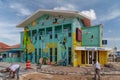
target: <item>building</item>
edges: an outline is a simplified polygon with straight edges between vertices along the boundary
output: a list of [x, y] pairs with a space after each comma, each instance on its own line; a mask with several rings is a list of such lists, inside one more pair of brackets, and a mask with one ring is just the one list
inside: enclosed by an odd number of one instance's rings
[[107, 62], [107, 49], [102, 47], [102, 31], [103, 27], [101, 24], [92, 26], [91, 23], [90, 19], [86, 16], [76, 11], [72, 11], [54, 10], [38, 10], [33, 14], [24, 20], [24, 21], [17, 25], [17, 28], [24, 28], [24, 30], [25, 31], [21, 32], [21, 48], [24, 48], [25, 53], [23, 55], [23, 60], [27, 60], [26, 61], [29, 59], [34, 63], [38, 63], [39, 58], [44, 57], [42, 58], [49, 59], [51, 63], [54, 62], [58, 64], [62, 62], [61, 61], [65, 63], [65, 65], [70, 65], [77, 66], [84, 65], [88, 65], [92, 64], [92, 59], [98, 59], [98, 61], [102, 64], [108, 63]]
[[10, 49], [6, 48], [10, 46], [2, 42], [0, 42], [0, 55], [4, 58], [6, 58], [6, 51]]
[[0, 56], [2, 56], [4, 62], [20, 62], [21, 60], [21, 55], [23, 52], [22, 48], [21, 50], [20, 48], [20, 44], [18, 44], [10, 46], [2, 42], [0, 42]]

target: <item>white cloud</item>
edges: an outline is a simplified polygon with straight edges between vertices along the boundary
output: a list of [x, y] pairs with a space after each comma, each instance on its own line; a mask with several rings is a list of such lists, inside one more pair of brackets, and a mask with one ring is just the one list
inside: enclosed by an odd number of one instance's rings
[[3, 33], [5, 34], [0, 34], [1, 37], [0, 42], [4, 42], [8, 44], [8, 45], [12, 45], [20, 43], [20, 34], [9, 34]]
[[115, 38], [111, 37], [112, 38], [108, 37], [109, 38], [102, 38], [110, 41], [114, 41], [112, 42], [116, 41], [120, 41], [120, 38], [118, 37]]
[[88, 10], [81, 11], [81, 13], [87, 16], [92, 20], [95, 20], [96, 18], [96, 14], [94, 10], [92, 9]]
[[31, 11], [22, 5], [18, 3], [14, 3], [13, 5], [13, 2], [10, 6], [10, 8], [15, 10], [21, 14], [24, 15], [30, 15], [31, 13]]
[[[77, 7], [73, 6], [75, 5], [68, 4], [64, 4], [64, 6], [56, 7], [55, 6], [54, 10], [75, 10], [73, 11], [77, 10]], [[83, 14], [87, 16], [92, 20], [95, 20], [96, 18], [96, 14], [94, 10], [92, 9], [88, 10], [90, 11], [85, 10], [80, 12]]]
[[113, 32], [111, 31], [113, 30], [108, 30], [109, 33]]
[[112, 9], [105, 14], [101, 16], [100, 17], [100, 21], [105, 21], [112, 20], [116, 18], [120, 17], [120, 9]]
[[10, 26], [8, 27], [12, 27], [16, 25], [16, 24], [9, 23], [5, 22], [0, 22], [0, 27], [4, 27], [3, 28]]
[[63, 6], [52, 8], [55, 10], [76, 10], [76, 7], [70, 4], [66, 4]]
[[16, 24], [7, 22], [2, 22], [1, 20], [0, 25], [0, 42], [4, 42], [10, 45], [14, 45], [15, 44], [20, 43], [20, 32], [24, 30], [14, 27], [16, 26]]

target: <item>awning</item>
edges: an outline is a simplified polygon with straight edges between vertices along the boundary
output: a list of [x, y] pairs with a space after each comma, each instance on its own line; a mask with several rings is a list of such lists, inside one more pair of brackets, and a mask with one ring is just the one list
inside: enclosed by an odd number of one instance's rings
[[6, 51], [9, 53], [16, 53], [20, 51], [24, 51], [25, 50], [18, 48], [20, 49], [13, 49]]
[[94, 50], [105, 51], [109, 51], [113, 49], [105, 47], [80, 47], [76, 46], [75, 49], [76, 50], [91, 50], [89, 51]]

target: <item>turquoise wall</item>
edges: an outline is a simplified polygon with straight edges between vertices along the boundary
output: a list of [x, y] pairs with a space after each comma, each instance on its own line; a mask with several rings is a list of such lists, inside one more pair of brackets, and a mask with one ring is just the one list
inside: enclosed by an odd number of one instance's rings
[[[32, 44], [34, 45], [35, 51], [27, 55], [29, 60], [31, 58], [33, 63], [38, 63], [39, 58], [43, 57], [47, 58], [51, 58], [50, 59], [51, 62], [55, 62], [59, 63], [61, 59], [62, 60], [65, 60], [67, 65], [71, 65], [72, 63], [72, 58], [74, 53], [73, 48], [73, 44], [74, 42], [73, 37], [76, 37], [76, 28], [78, 28], [82, 30], [82, 46], [100, 46], [101, 36], [101, 29], [100, 25], [88, 27], [84, 27], [81, 20], [78, 19], [74, 17], [73, 18], [69, 18], [58, 16], [43, 15], [34, 21], [29, 24], [28, 23], [27, 29], [28, 27], [28, 36]], [[23, 42], [24, 39], [23, 35], [24, 37], [23, 31], [21, 34], [21, 48], [25, 48]], [[75, 40], [78, 43], [74, 46], [81, 46], [81, 42], [79, 42]], [[24, 53], [24, 59], [22, 60], [26, 60], [26, 53]]]
[[[72, 25], [73, 19], [71, 18], [58, 18], [57, 16], [58, 22], [59, 23], [53, 24], [54, 20], [56, 17], [45, 15], [41, 17], [36, 20], [36, 25], [29, 24], [28, 27], [29, 31], [27, 32], [29, 32], [29, 36], [27, 37], [30, 37], [31, 41], [35, 48], [35, 50], [32, 54], [32, 62], [34, 63], [38, 63], [39, 58], [41, 57], [45, 57], [50, 58], [50, 59], [52, 62], [56, 62], [56, 58], [57, 58], [57, 62], [59, 62], [61, 60], [66, 60], [68, 63], [68, 53], [69, 51], [67, 50], [71, 49], [72, 43]], [[22, 32], [21, 34], [21, 44], [23, 40], [23, 37], [24, 39]], [[31, 55], [30, 53], [28, 56], [28, 59], [30, 59]], [[49, 16], [49, 20], [48, 18]]]
[[100, 47], [102, 39], [102, 36], [101, 27], [102, 29], [101, 25], [95, 25], [97, 26], [87, 27], [83, 27], [82, 30], [82, 46], [93, 46]]

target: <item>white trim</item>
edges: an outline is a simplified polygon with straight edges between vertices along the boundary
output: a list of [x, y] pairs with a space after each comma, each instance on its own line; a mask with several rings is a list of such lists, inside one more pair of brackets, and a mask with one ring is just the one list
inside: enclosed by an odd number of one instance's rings
[[82, 19], [86, 18], [89, 19], [87, 16], [77, 11], [73, 11], [61, 10], [47, 10], [41, 9], [39, 10], [38, 10], [30, 16], [17, 25], [16, 27], [21, 28], [22, 28], [26, 26], [31, 23], [31, 22], [35, 20], [39, 17], [45, 14], [49, 14], [54, 16], [61, 15], [68, 17], [77, 17], [81, 19]]
[[106, 51], [110, 51], [111, 49], [112, 48], [100, 47], [77, 47], [79, 46], [75, 47], [75, 50], [93, 50]]

